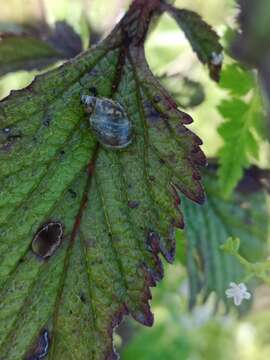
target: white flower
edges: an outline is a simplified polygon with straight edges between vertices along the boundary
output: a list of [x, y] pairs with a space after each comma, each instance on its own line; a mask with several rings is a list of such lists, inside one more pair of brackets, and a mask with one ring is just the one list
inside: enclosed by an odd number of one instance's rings
[[238, 306], [241, 304], [243, 299], [250, 299], [251, 295], [247, 290], [247, 289], [244, 283], [237, 284], [233, 282], [230, 283], [230, 288], [227, 289], [226, 292], [225, 292], [228, 298], [233, 298], [234, 302], [235, 305]]
[[212, 64], [217, 66], [222, 64], [224, 58], [223, 53], [216, 54], [218, 53], [214, 52], [211, 54], [212, 56], [211, 62]]

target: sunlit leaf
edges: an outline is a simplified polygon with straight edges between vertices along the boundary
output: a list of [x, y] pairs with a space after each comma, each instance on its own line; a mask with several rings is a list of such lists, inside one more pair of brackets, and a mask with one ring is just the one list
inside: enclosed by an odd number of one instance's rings
[[[158, 8], [159, 2], [154, 0], [147, 5], [138, 0], [111, 34], [103, 42], [60, 67], [39, 77], [26, 89], [13, 93], [0, 104], [0, 235], [0, 357], [6, 360], [40, 357], [48, 352], [49, 359], [116, 359], [112, 343], [112, 330], [128, 312], [141, 324], [152, 325], [153, 319], [149, 304], [151, 296], [149, 288], [162, 278], [163, 272], [160, 254], [169, 262], [173, 261], [175, 253], [174, 228], [183, 226], [177, 190], [201, 204], [204, 197], [197, 166], [205, 164], [205, 158], [200, 148], [201, 140], [184, 126], [193, 120], [180, 110], [152, 74], [145, 60], [143, 44], [151, 15]], [[95, 90], [100, 97], [108, 97], [118, 101], [125, 109], [134, 129], [133, 143], [124, 150], [108, 150], [99, 144], [90, 129], [86, 113], [81, 101], [81, 95], [90, 93], [90, 88]]]
[[211, 78], [216, 81], [220, 81], [219, 80], [220, 73], [223, 61], [222, 47], [219, 41], [219, 37], [209, 24], [208, 24], [196, 13], [192, 11], [183, 9], [178, 9], [170, 5], [168, 5], [163, 7], [165, 7], [176, 21], [184, 32], [192, 47], [201, 62], [208, 65], [209, 70]]
[[230, 94], [240, 96], [246, 95], [255, 85], [255, 79], [251, 72], [247, 71], [236, 63], [226, 66], [222, 72], [220, 81], [219, 86], [230, 91]]
[[[266, 131], [265, 115], [263, 109], [260, 95], [256, 84], [250, 72], [243, 69], [236, 65], [230, 65], [225, 68], [224, 73], [221, 78], [221, 86], [227, 90], [230, 96], [228, 99], [222, 100], [217, 109], [225, 120], [220, 124], [218, 131], [222, 138], [224, 143], [220, 150], [219, 155], [220, 166], [219, 170], [220, 182], [222, 184], [224, 196], [228, 198], [243, 174], [244, 169], [251, 165], [252, 159], [258, 159], [260, 140], [265, 137]], [[248, 94], [248, 97], [243, 96]]]

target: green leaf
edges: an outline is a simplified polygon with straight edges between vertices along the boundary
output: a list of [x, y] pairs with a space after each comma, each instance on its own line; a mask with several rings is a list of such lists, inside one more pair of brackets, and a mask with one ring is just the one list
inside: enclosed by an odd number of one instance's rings
[[[223, 188], [224, 196], [228, 198], [243, 175], [243, 170], [251, 164], [252, 158], [258, 159], [259, 155], [259, 140], [264, 137], [265, 131], [265, 117], [262, 106], [260, 95], [252, 76], [248, 71], [244, 72], [239, 66], [234, 64], [226, 67], [222, 74], [221, 82], [221, 86], [229, 91], [231, 97], [221, 102], [218, 106], [218, 110], [226, 121], [219, 126], [218, 131], [225, 143], [220, 150], [219, 155], [220, 166], [219, 170], [220, 182]], [[249, 99], [242, 98], [249, 92]]]
[[170, 5], [163, 6], [176, 21], [184, 32], [192, 47], [201, 62], [208, 65], [209, 70], [211, 78], [216, 81], [219, 81], [220, 73], [222, 65], [223, 60], [223, 56], [222, 52], [223, 48], [219, 42], [219, 37], [209, 24], [208, 24], [196, 13], [192, 11], [183, 9], [178, 9]]
[[[247, 194], [239, 191], [234, 191], [232, 199], [228, 200], [224, 200], [222, 196], [223, 189], [217, 181], [217, 176], [213, 173], [209, 172], [204, 178], [205, 189], [207, 196], [207, 202], [200, 208], [184, 198], [182, 203], [184, 216], [186, 220], [186, 226], [185, 233], [187, 240], [187, 262], [190, 286], [190, 306], [193, 307], [196, 303], [198, 294], [201, 293], [206, 300], [210, 293], [214, 291], [219, 300], [223, 300], [227, 307], [230, 305], [224, 293], [230, 282], [238, 282], [243, 281], [244, 270], [236, 258], [224, 252], [220, 247], [226, 247], [229, 251], [234, 251], [238, 250], [239, 242], [239, 237], [241, 241], [240, 253], [248, 260], [254, 262], [261, 260], [265, 257], [265, 247], [270, 235], [269, 218], [270, 211], [267, 197], [261, 188]], [[228, 242], [228, 238], [233, 238]]]
[[235, 238], [229, 237], [226, 242], [222, 245], [219, 247], [223, 250], [232, 255], [237, 254], [240, 248], [240, 240], [239, 238]]
[[55, 63], [60, 60], [67, 59], [76, 55], [82, 50], [82, 43], [80, 38], [68, 24], [63, 21], [58, 21], [53, 29], [51, 29], [45, 24], [43, 24], [39, 27], [25, 27], [25, 32], [20, 34], [10, 33], [0, 33], [0, 76], [10, 72], [21, 70], [39, 70]]
[[235, 63], [226, 66], [221, 73], [221, 77], [219, 85], [222, 88], [229, 90], [231, 95], [242, 96], [246, 95], [250, 90], [254, 88], [255, 84], [254, 78], [251, 72], [244, 70], [239, 64]]
[[[205, 158], [199, 147], [201, 141], [183, 125], [191, 122], [190, 116], [178, 110], [175, 103], [152, 74], [145, 60], [143, 44], [150, 17], [160, 2], [152, 2], [146, 5], [141, 1], [135, 1], [127, 14], [108, 37], [96, 47], [87, 51], [56, 69], [40, 76], [27, 88], [13, 93], [0, 104], [0, 235], [0, 355], [5, 360], [17, 360], [46, 352], [48, 330], [49, 348], [49, 359], [116, 359], [111, 339], [113, 329], [128, 312], [141, 324], [152, 325], [153, 319], [149, 304], [151, 296], [149, 288], [162, 278], [163, 272], [160, 254], [171, 263], [174, 259], [175, 249], [174, 227], [183, 225], [176, 188], [199, 204], [203, 201], [203, 191], [197, 166], [205, 164]], [[94, 87], [99, 96], [113, 98], [124, 106], [135, 132], [132, 144], [125, 150], [108, 150], [99, 145], [90, 127], [80, 98]], [[35, 248], [48, 255], [45, 259], [32, 252], [32, 240]], [[57, 249], [52, 250], [58, 243], [63, 230], [61, 242]]]

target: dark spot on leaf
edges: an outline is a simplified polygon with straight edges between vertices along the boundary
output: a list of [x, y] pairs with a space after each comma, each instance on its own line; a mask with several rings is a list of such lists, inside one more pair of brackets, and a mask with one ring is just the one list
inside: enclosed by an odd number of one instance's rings
[[9, 140], [7, 141], [16, 141], [16, 140], [21, 138], [23, 136], [20, 134], [16, 134], [12, 135], [9, 135], [7, 139]]
[[159, 242], [160, 241], [159, 234], [156, 232], [151, 230], [148, 232], [147, 239], [147, 243], [149, 250], [156, 254], [160, 251], [160, 247]]
[[72, 189], [68, 189], [68, 191], [73, 199], [75, 199], [77, 197], [77, 193]]
[[185, 124], [191, 124], [193, 121], [192, 117], [188, 114], [183, 112], [182, 111], [181, 117], [182, 115], [182, 122]]
[[55, 251], [60, 244], [63, 236], [63, 227], [61, 223], [57, 222], [50, 222], [43, 225], [42, 226], [35, 236], [32, 242], [32, 249], [34, 253], [44, 258], [50, 257]]
[[10, 151], [17, 141], [18, 140], [22, 138], [21, 134], [15, 134], [13, 135], [8, 135], [7, 138], [7, 142], [4, 144], [3, 145], [0, 149], [4, 151]]
[[12, 148], [12, 143], [5, 143], [1, 148], [1, 150], [6, 151], [4, 152], [9, 152]]
[[163, 166], [165, 164], [165, 160], [164, 160], [160, 158], [159, 161]]
[[161, 96], [157, 95], [155, 95], [153, 99], [155, 103], [159, 103], [162, 99]]
[[69, 310], [70, 315], [74, 314], [73, 313], [72, 310]]
[[61, 150], [60, 153], [60, 155], [65, 155], [65, 151], [63, 150]]
[[44, 358], [48, 355], [50, 342], [50, 338], [48, 330], [45, 329], [40, 332], [38, 339], [36, 343], [30, 351], [30, 354], [25, 357], [24, 359], [27, 360], [39, 360]]
[[156, 180], [154, 176], [149, 176], [149, 180], [152, 182], [154, 182]]
[[81, 292], [79, 297], [80, 297], [81, 302], [86, 303], [86, 298], [84, 293], [82, 292]]
[[91, 94], [92, 95], [96, 97], [98, 96], [98, 92], [96, 88], [95, 87], [91, 87], [90, 89], [89, 87], [89, 90]]
[[173, 195], [174, 203], [175, 207], [178, 207], [180, 205], [181, 201], [180, 196], [179, 196], [177, 187], [172, 183], [171, 184], [171, 188], [170, 186], [172, 197]]
[[50, 126], [51, 118], [48, 114], [43, 121], [43, 125], [46, 127], [49, 127]]
[[151, 123], [149, 124], [156, 124], [162, 121], [163, 114], [162, 114], [154, 108], [152, 104], [148, 101], [144, 101], [144, 107], [147, 120]]
[[129, 202], [128, 200], [128, 207], [132, 209], [137, 208], [139, 205], [140, 204], [139, 201], [134, 200], [130, 200]]

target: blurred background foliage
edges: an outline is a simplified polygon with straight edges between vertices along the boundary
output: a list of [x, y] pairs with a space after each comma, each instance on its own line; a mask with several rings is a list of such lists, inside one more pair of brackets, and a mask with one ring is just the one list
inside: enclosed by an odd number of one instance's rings
[[[241, 281], [242, 269], [235, 259], [223, 254], [219, 247], [230, 236], [240, 236], [244, 256], [251, 261], [266, 259], [269, 251], [269, 198], [262, 189], [265, 179], [265, 173], [257, 169], [269, 169], [270, 157], [269, 141], [260, 92], [254, 74], [235, 62], [230, 56], [230, 40], [236, 26], [236, 17], [239, 10], [234, 0], [175, 0], [174, 5], [197, 12], [216, 29], [225, 48], [225, 65], [220, 85], [209, 79], [206, 69], [200, 64], [174, 20], [167, 15], [163, 15], [152, 27], [146, 46], [146, 53], [151, 69], [174, 96], [179, 105], [190, 113], [196, 121], [190, 126], [204, 141], [203, 148], [208, 158], [220, 158], [219, 178], [208, 171], [205, 178], [205, 185], [209, 199], [202, 209], [183, 199], [187, 230], [177, 233], [177, 256], [174, 265], [166, 265], [165, 278], [153, 291], [152, 309], [155, 315], [155, 324], [153, 328], [144, 328], [127, 319], [117, 330], [115, 336], [115, 344], [124, 360], [174, 360], [179, 359], [186, 360], [270, 360], [270, 289], [263, 284], [249, 283], [253, 293], [252, 302], [237, 311], [225, 299], [224, 291], [230, 281]], [[25, 24], [48, 23], [52, 28], [57, 21], [66, 21], [82, 39], [83, 48], [96, 43], [109, 33], [128, 7], [130, 0], [0, 0], [0, 32], [23, 32]], [[40, 71], [32, 70], [7, 73], [0, 77], [0, 99], [8, 95], [10, 90], [22, 88], [29, 84]], [[234, 117], [249, 118], [249, 122], [235, 124]], [[226, 158], [228, 143], [233, 161], [228, 165]], [[240, 136], [245, 139], [240, 150], [236, 145]], [[251, 172], [243, 174], [243, 169], [251, 165], [255, 166]], [[225, 166], [238, 168], [228, 178], [229, 170]], [[242, 103], [242, 108], [235, 106], [237, 101]], [[232, 138], [232, 126], [237, 135]], [[233, 190], [241, 178], [242, 182]], [[55, 65], [50, 64], [44, 71]]]

